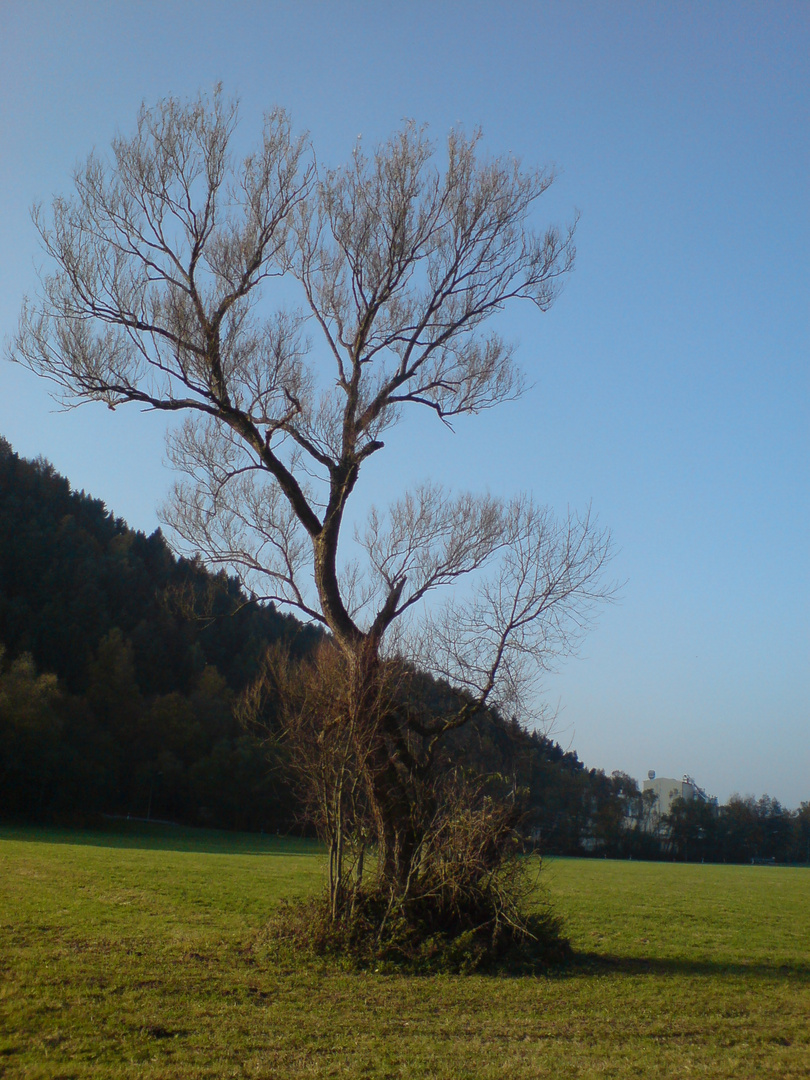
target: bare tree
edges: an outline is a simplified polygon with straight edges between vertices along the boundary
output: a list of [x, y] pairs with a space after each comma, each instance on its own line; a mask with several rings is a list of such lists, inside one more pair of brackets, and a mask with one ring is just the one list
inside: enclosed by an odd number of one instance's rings
[[[534, 678], [575, 644], [595, 603], [610, 594], [601, 577], [611, 544], [589, 515], [558, 521], [526, 497], [509, 502], [423, 484], [378, 511], [340, 548], [346, 508], [365, 460], [383, 450], [385, 433], [415, 409], [430, 410], [444, 424], [518, 396], [525, 388], [510, 345], [485, 323], [511, 301], [523, 299], [546, 311], [574, 262], [573, 227], [536, 234], [528, 227], [536, 203], [555, 178], [551, 170], [528, 170], [512, 157], [492, 158], [482, 152], [479, 133], [450, 132], [442, 169], [424, 129], [410, 123], [368, 156], [358, 147], [344, 168], [319, 168], [306, 138], [294, 136], [284, 111], [268, 113], [257, 150], [239, 161], [231, 150], [238, 111], [217, 92], [187, 104], [171, 98], [140, 112], [134, 136], [114, 139], [109, 160], [92, 154], [75, 175], [75, 193], [33, 213], [54, 273], [43, 278], [41, 296], [25, 305], [11, 357], [56, 383], [67, 402], [104, 401], [111, 409], [127, 402], [186, 416], [171, 435], [171, 458], [188, 479], [178, 485], [166, 518], [178, 537], [213, 562], [236, 568], [257, 597], [283, 604], [324, 626], [341, 658], [350, 704], [330, 715], [346, 731], [363, 702], [367, 743], [360, 770], [384, 874], [404, 888], [425, 845], [416, 823], [419, 781], [441, 737], [489, 705], [525, 706]], [[465, 691], [448, 715], [435, 717], [378, 692], [409, 661]], [[294, 283], [300, 306], [268, 306], [273, 279]], [[446, 604], [429, 603], [430, 595], [450, 585]], [[278, 282], [284, 298], [295, 290]]]

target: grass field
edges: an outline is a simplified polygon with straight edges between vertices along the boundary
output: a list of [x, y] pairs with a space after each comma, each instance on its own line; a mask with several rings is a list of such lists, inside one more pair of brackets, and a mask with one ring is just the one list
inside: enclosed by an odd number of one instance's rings
[[581, 959], [564, 970], [542, 977], [416, 977], [349, 973], [277, 953], [263, 925], [278, 900], [310, 892], [322, 882], [323, 862], [315, 847], [303, 842], [172, 829], [115, 834], [0, 829], [0, 1076], [33, 1078], [366, 1077], [484, 1078], [589, 1077], [810, 1077], [810, 869], [552, 860], [542, 875]]

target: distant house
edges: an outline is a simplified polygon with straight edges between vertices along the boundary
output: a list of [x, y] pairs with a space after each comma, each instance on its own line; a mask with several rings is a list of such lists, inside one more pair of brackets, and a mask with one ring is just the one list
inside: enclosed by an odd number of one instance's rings
[[680, 780], [664, 777], [656, 777], [654, 773], [650, 778], [643, 781], [642, 792], [653, 791], [657, 799], [657, 812], [661, 817], [669, 814], [672, 803], [677, 797], [686, 800], [697, 799], [703, 802], [708, 802], [709, 798], [704, 790], [699, 787], [691, 776], [686, 775]]

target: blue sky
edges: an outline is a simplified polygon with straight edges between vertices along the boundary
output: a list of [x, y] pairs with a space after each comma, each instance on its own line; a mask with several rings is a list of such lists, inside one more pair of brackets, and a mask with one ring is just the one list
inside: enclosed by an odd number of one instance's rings
[[[514, 152], [530, 164], [557, 163], [561, 176], [538, 208], [538, 226], [580, 213], [577, 268], [550, 314], [517, 308], [507, 323], [533, 387], [521, 401], [458, 425], [456, 434], [422, 426], [415, 446], [405, 427], [369, 473], [368, 488], [378, 498], [402, 480], [431, 474], [458, 488], [532, 492], [561, 511], [591, 503], [617, 540], [615, 574], [627, 584], [576, 657], [547, 681], [547, 699], [558, 712], [555, 734], [590, 766], [675, 776], [688, 772], [713, 794], [768, 792], [792, 807], [810, 798], [810, 510], [809, 217], [810, 7], [805, 3], [304, 3], [45, 3], [4, 0], [0, 62], [0, 338], [13, 333], [23, 293], [34, 291], [39, 252], [28, 208], [70, 188], [71, 169], [93, 146], [103, 150], [117, 131], [131, 129], [138, 106], [169, 94], [189, 96], [219, 80], [242, 101], [240, 134], [249, 142], [266, 108], [281, 103], [312, 137], [321, 161], [338, 164], [361, 136], [367, 146], [383, 139], [407, 117], [428, 123], [437, 141], [455, 124], [482, 125], [488, 150]], [[3, 362], [0, 366], [0, 431], [23, 456], [42, 456], [136, 527], [151, 531], [171, 485], [159, 417], [98, 406], [59, 413], [36, 376]]]

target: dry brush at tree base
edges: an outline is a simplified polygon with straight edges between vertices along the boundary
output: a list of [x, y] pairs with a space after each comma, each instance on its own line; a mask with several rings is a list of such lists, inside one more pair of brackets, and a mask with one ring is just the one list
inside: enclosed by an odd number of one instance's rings
[[387, 712], [409, 709], [412, 718], [418, 715], [419, 689], [408, 686], [425, 680], [388, 660], [372, 701], [365, 700], [357, 707], [345, 658], [327, 643], [307, 662], [292, 664], [281, 648], [266, 656], [262, 674], [242, 703], [243, 718], [256, 725], [264, 706], [274, 711], [271, 732], [281, 724], [292, 771], [297, 778], [300, 801], [328, 848], [328, 894], [297, 910], [288, 907], [273, 922], [280, 934], [318, 953], [344, 953], [367, 965], [398, 964], [426, 970], [471, 970], [494, 963], [527, 968], [556, 961], [568, 954], [557, 920], [548, 910], [539, 912], [535, 903], [537, 865], [522, 858], [516, 828], [520, 815], [519, 795], [502, 776], [471, 777], [438, 758], [409, 762], [409, 790], [400, 833], [390, 838], [390, 845], [410, 843], [407, 878], [398, 880], [395, 866], [384, 866], [379, 857], [379, 839], [388, 823], [373, 819], [378, 810], [367, 795], [369, 760], [376, 750], [377, 726]]
[[[169, 436], [172, 461], [186, 475], [165, 515], [177, 536], [213, 564], [236, 567], [256, 597], [285, 605], [325, 628], [330, 636], [306, 677], [306, 693], [284, 703], [288, 732], [311, 728], [310, 743], [319, 752], [296, 758], [313, 813], [334, 853], [328, 919], [342, 930], [358, 911], [380, 931], [395, 921], [451, 935], [481, 932], [496, 950], [503, 939], [530, 933], [518, 910], [513, 846], [516, 799], [477, 781], [470, 796], [464, 776], [445, 778], [439, 765], [443, 737], [489, 706], [529, 717], [537, 677], [576, 644], [596, 603], [611, 595], [602, 573], [610, 552], [609, 537], [588, 514], [559, 521], [529, 499], [453, 494], [434, 482], [423, 483], [367, 517], [348, 551], [343, 520], [364, 462], [383, 451], [385, 432], [420, 408], [446, 423], [518, 396], [525, 387], [509, 344], [484, 324], [507, 304], [523, 298], [546, 311], [574, 261], [573, 228], [532, 233], [529, 217], [555, 177], [482, 152], [479, 134], [450, 133], [442, 170], [424, 130], [410, 123], [368, 156], [358, 147], [345, 167], [323, 170], [281, 109], [267, 115], [258, 149], [239, 161], [231, 148], [238, 110], [217, 91], [186, 104], [170, 98], [140, 112], [134, 136], [116, 138], [108, 161], [93, 153], [75, 175], [75, 193], [34, 216], [54, 273], [43, 278], [41, 296], [25, 306], [11, 356], [57, 384], [68, 402], [135, 403], [186, 418]], [[411, 690], [415, 670], [426, 671], [460, 691], [452, 708], [436, 716]], [[295, 284], [302, 307], [262, 308], [275, 277]], [[369, 845], [375, 849], [373, 876], [363, 863]], [[449, 598], [426, 602], [443, 587]]]

